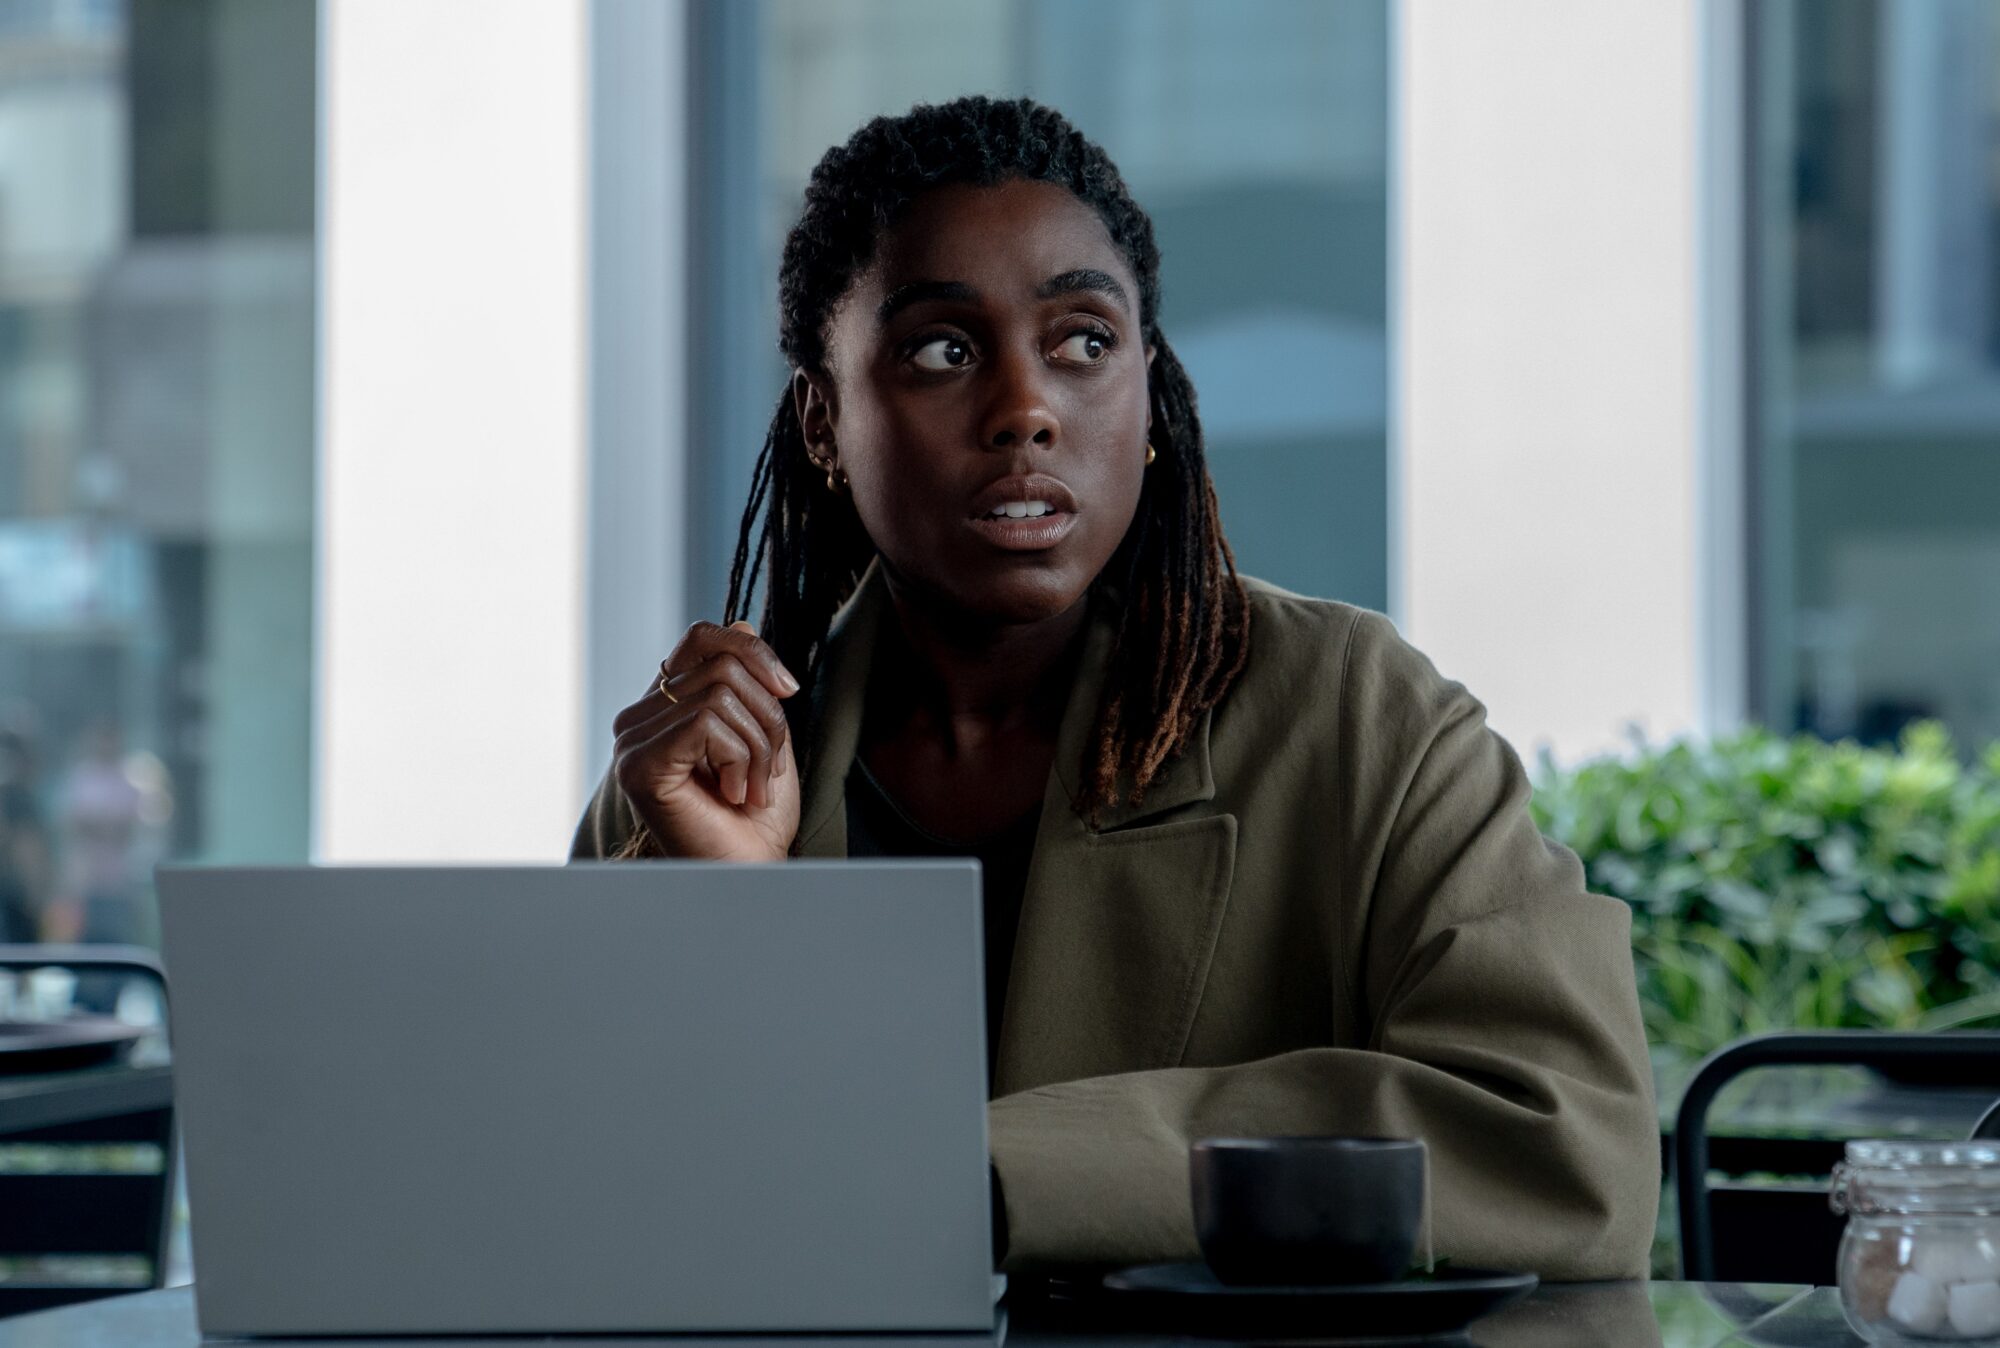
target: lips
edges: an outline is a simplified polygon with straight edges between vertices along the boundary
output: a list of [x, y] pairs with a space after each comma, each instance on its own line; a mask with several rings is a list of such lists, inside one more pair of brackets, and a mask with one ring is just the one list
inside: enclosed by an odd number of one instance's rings
[[968, 524], [989, 543], [1007, 551], [1040, 551], [1055, 547], [1070, 532], [1076, 520], [1077, 506], [1074, 495], [1063, 481], [1045, 474], [1009, 476], [988, 486], [973, 501]]
[[[1076, 514], [1077, 506], [1073, 493], [1061, 480], [1046, 474], [1009, 476], [992, 483], [975, 497], [969, 513], [973, 520], [983, 520], [993, 515], [997, 509], [1028, 506], [1036, 502], [1048, 508], [1043, 514]], [[1013, 510], [1008, 510], [1009, 515], [1020, 518]]]

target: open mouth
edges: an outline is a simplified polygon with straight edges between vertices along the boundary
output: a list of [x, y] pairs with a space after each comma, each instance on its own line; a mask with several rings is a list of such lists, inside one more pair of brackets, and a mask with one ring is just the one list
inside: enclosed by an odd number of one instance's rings
[[1069, 534], [1077, 516], [1077, 501], [1067, 485], [1053, 476], [1038, 473], [1011, 476], [992, 483], [973, 500], [968, 524], [989, 543], [1009, 551], [1036, 551], [1053, 547]]
[[1047, 501], [1039, 500], [1030, 500], [1004, 503], [996, 506], [982, 518], [989, 519], [1037, 519], [1050, 515], [1060, 513], [1054, 505]]
[[1053, 510], [1038, 514], [1015, 514], [1009, 509], [982, 516], [971, 522], [973, 529], [996, 547], [1011, 551], [1038, 551], [1055, 547], [1068, 535], [1077, 517], [1072, 513]]

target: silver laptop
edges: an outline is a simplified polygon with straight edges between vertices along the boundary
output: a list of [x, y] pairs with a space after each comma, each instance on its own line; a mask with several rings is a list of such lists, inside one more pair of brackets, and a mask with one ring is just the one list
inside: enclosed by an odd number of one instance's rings
[[987, 1155], [982, 933], [975, 862], [654, 863], [525, 868], [173, 868], [158, 873], [178, 1106], [186, 1156], [198, 1321], [205, 1335], [994, 1331]]

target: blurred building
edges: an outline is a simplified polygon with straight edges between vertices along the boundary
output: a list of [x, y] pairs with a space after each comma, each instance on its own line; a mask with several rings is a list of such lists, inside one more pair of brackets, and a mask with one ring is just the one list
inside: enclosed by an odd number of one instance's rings
[[72, 775], [89, 771], [86, 742], [95, 727], [115, 727], [137, 777], [161, 773], [174, 790], [164, 849], [171, 855], [240, 859], [303, 856], [308, 827], [314, 339], [314, 15], [311, 5], [115, 0], [9, 0], [0, 7], [0, 697], [31, 727], [52, 807]]
[[1751, 579], [1755, 711], [1772, 723], [1833, 736], [1885, 740], [1912, 717], [1939, 717], [1971, 745], [2000, 740], [2000, 7], [1987, 0], [1797, 0], [1753, 8], [1752, 232], [1746, 238], [1756, 284], [1746, 311], [1755, 381], [1752, 470], [1757, 567]]
[[691, 617], [716, 614], [750, 466], [784, 377], [775, 350], [775, 259], [812, 162], [870, 116], [974, 90], [1051, 101], [1114, 155], [1164, 246], [1164, 327], [1196, 379], [1227, 528], [1246, 572], [1390, 612], [1525, 752], [1546, 743], [1567, 757], [1617, 745], [1627, 721], [1664, 735], [1741, 721], [1883, 740], [1914, 716], [1942, 717], [1967, 746], [2000, 738], [2000, 156], [2000, 0], [1699, 0], [1635, 7], [1557, 0], [1462, 8], [1430, 1], [985, 0], [948, 6], [893, 0], [0, 0], [0, 725], [31, 743], [33, 797], [49, 829], [92, 726], [115, 726], [132, 776], [162, 791], [161, 850], [202, 858], [553, 857], [609, 745], [608, 722]]

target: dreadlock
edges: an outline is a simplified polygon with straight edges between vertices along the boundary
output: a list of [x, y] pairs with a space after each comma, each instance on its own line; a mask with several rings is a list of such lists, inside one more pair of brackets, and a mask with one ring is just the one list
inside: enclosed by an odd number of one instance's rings
[[[873, 120], [823, 156], [810, 177], [801, 217], [786, 239], [780, 275], [780, 349], [795, 369], [825, 371], [827, 323], [836, 304], [872, 260], [878, 242], [923, 191], [952, 183], [988, 187], [1016, 178], [1059, 184], [1097, 212], [1139, 282], [1141, 330], [1157, 351], [1148, 380], [1157, 463], [1147, 472], [1134, 522], [1096, 584], [1118, 586], [1117, 627], [1095, 733], [1082, 765], [1085, 797], [1077, 806], [1093, 819], [1128, 792], [1138, 802], [1167, 760], [1182, 750], [1201, 716], [1220, 701], [1248, 657], [1248, 603], [1222, 530], [1190, 378], [1158, 329], [1159, 255], [1150, 224], [1108, 156], [1052, 109], [1029, 100], [998, 100], [974, 96]], [[790, 388], [781, 395], [756, 466], [731, 569], [726, 622], [748, 618], [760, 574], [766, 581], [760, 634], [809, 687], [824, 653], [831, 620], [876, 552], [849, 498], [828, 491], [811, 463]]]

